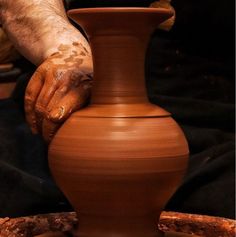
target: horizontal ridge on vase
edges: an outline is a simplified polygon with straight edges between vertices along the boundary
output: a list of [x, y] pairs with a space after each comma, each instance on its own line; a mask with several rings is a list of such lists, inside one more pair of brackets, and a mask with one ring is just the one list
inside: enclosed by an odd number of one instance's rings
[[163, 235], [157, 228], [157, 224], [161, 211], [180, 183], [186, 170], [188, 157], [188, 146], [183, 132], [167, 111], [149, 102], [146, 91], [144, 67], [146, 50], [150, 36], [154, 30], [159, 24], [172, 16], [172, 12], [165, 9], [143, 8], [91, 8], [89, 9], [77, 9], [69, 11], [69, 16], [83, 28], [87, 35], [92, 49], [94, 69], [94, 81], [92, 92], [91, 102], [87, 107], [72, 114], [59, 130], [52, 141], [49, 148], [49, 165], [56, 182], [70, 202], [78, 214], [79, 222], [78, 228], [74, 232], [74, 236], [83, 237], [157, 237]]

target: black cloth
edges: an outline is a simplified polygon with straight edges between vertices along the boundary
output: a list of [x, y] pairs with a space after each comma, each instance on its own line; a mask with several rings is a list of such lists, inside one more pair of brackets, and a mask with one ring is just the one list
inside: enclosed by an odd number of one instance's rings
[[[151, 102], [159, 105], [172, 113], [173, 118], [178, 122], [184, 131], [188, 141], [191, 154], [189, 162], [189, 168], [183, 182], [166, 206], [166, 210], [195, 213], [234, 218], [235, 178], [234, 149], [234, 11], [234, 0], [219, 2], [211, 0], [200, 1], [186, 0], [173, 0], [172, 2], [176, 10], [176, 23], [170, 32], [156, 31], [153, 35], [147, 52], [146, 69], [146, 77], [148, 94]], [[70, 206], [53, 182], [47, 166], [47, 148], [40, 136], [32, 135], [24, 119], [23, 104], [24, 89], [32, 72], [24, 73], [19, 79], [18, 86], [11, 99], [0, 100], [0, 216], [16, 216], [55, 211], [70, 210]], [[69, 7], [120, 6], [147, 6], [153, 1], [136, 1], [130, 0], [104, 1], [70, 1]]]
[[28, 125], [26, 124], [24, 116], [23, 103], [24, 90], [31, 75], [32, 75], [31, 71], [23, 74], [18, 79], [18, 85], [11, 99], [0, 100], [0, 185], [0, 217], [4, 217], [8, 216], [12, 217], [43, 213], [70, 210], [70, 206], [67, 201], [54, 183], [48, 168], [47, 157], [47, 148], [41, 136], [32, 134]]

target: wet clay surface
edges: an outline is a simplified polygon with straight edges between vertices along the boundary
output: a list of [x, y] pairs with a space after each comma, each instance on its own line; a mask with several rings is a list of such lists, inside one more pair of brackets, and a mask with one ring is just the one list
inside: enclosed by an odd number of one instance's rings
[[94, 70], [94, 80], [91, 97], [91, 102], [86, 109], [78, 111], [70, 116], [56, 134], [49, 147], [49, 164], [56, 182], [79, 215], [80, 224], [78, 229], [73, 232], [74, 236], [99, 237], [116, 235], [133, 237], [146, 236], [152, 237], [162, 236], [162, 232], [158, 231], [155, 224], [164, 206], [179, 185], [187, 168], [188, 152], [188, 145], [182, 130], [166, 111], [149, 103], [146, 90], [144, 72], [144, 63], [147, 45], [151, 34], [158, 25], [173, 15], [172, 11], [166, 9], [138, 8], [100, 8], [98, 9], [85, 9], [73, 10], [69, 12], [70, 17], [82, 27], [87, 34], [92, 49]]

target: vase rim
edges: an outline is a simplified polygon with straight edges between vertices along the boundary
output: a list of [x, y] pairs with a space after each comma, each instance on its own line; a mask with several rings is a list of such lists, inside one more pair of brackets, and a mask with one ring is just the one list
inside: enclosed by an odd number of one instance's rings
[[145, 7], [97, 7], [93, 8], [86, 8], [72, 9], [68, 11], [68, 14], [87, 13], [157, 13], [162, 14], [173, 15], [173, 11], [169, 9], [163, 8], [157, 8], [149, 7], [151, 8]]

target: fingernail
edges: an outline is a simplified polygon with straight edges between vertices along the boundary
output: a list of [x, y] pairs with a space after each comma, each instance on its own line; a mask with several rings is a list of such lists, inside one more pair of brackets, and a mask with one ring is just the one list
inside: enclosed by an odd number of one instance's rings
[[60, 106], [62, 107], [59, 107], [59, 109], [55, 110], [51, 113], [50, 112], [49, 118], [55, 120], [60, 120], [63, 116], [65, 112], [65, 110], [64, 106]]

